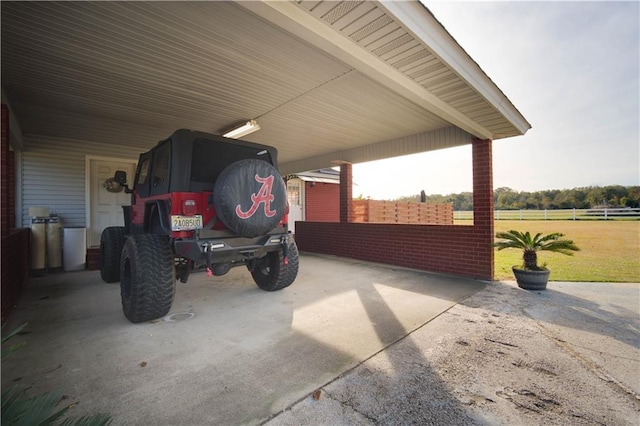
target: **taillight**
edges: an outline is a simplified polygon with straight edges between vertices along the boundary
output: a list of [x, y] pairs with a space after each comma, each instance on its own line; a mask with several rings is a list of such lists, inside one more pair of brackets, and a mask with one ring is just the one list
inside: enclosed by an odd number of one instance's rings
[[184, 200], [182, 204], [182, 213], [185, 215], [192, 216], [190, 215], [195, 215], [197, 211], [197, 207], [196, 202], [195, 200]]

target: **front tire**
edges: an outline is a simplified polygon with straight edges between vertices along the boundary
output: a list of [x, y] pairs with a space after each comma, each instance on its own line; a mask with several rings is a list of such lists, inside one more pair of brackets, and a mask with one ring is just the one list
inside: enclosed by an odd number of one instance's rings
[[251, 271], [252, 277], [260, 289], [267, 291], [276, 291], [287, 287], [293, 283], [297, 276], [299, 265], [299, 254], [295, 241], [291, 241], [288, 245], [288, 263], [285, 265], [283, 252], [280, 250], [276, 252], [270, 252], [262, 259], [258, 263]]
[[101, 262], [100, 268], [102, 280], [108, 283], [114, 283], [120, 281], [120, 261], [126, 233], [125, 227], [106, 227], [101, 234], [100, 246]]
[[120, 266], [121, 290], [121, 297], [124, 316], [133, 323], [138, 323], [153, 320], [165, 316], [171, 308], [175, 293], [175, 279], [174, 260], [168, 236], [145, 234], [129, 236], [124, 244]]

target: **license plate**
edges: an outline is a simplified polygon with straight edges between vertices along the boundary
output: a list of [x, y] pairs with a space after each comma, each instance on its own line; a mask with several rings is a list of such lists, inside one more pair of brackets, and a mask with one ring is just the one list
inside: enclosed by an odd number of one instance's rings
[[172, 222], [172, 231], [180, 231], [189, 230], [202, 229], [202, 215], [190, 216], [182, 216], [174, 215], [171, 216]]

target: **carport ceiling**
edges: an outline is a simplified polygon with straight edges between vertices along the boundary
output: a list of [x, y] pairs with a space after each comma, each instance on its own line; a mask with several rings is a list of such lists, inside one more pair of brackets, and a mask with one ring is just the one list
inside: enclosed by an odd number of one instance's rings
[[[418, 2], [320, 1], [280, 2], [2, 2], [2, 86], [28, 147], [29, 134], [147, 148], [181, 127], [217, 133], [242, 120], [257, 119], [262, 129], [246, 138], [278, 147], [282, 164], [320, 167], [348, 152], [349, 161], [360, 162], [393, 155], [393, 145], [403, 138], [449, 128], [455, 129], [451, 145], [460, 144], [460, 135], [494, 139], [524, 134], [530, 126], [521, 114], [425, 8]], [[414, 151], [446, 146], [441, 144], [417, 144]]]

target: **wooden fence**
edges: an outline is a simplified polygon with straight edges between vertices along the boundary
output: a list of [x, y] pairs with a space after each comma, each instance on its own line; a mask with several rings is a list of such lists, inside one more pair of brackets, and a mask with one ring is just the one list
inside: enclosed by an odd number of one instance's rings
[[372, 200], [353, 200], [354, 222], [387, 223], [412, 224], [426, 224], [449, 225], [453, 224], [453, 203], [434, 204], [420, 203], [396, 202]]

